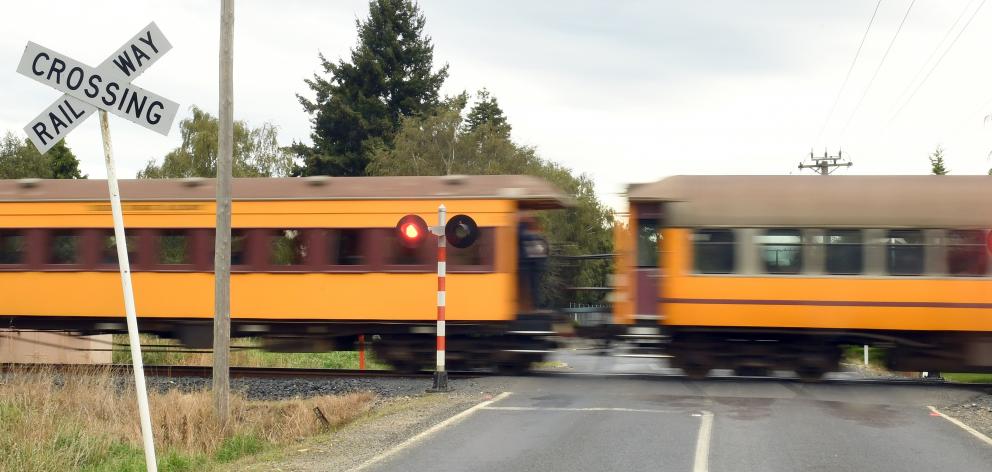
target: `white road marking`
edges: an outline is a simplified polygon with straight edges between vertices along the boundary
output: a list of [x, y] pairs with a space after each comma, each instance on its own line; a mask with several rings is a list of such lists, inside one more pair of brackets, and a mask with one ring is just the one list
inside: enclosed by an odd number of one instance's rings
[[992, 447], [992, 439], [980, 432], [958, 420], [939, 411], [934, 406], [927, 406], [930, 410], [940, 416], [966, 431]]
[[708, 472], [708, 459], [711, 436], [713, 420], [714, 414], [709, 411], [704, 410], [700, 412], [702, 416], [696, 443], [695, 454], [693, 468], [693, 472]]
[[561, 411], [590, 412], [604, 411], [613, 412], [655, 413], [680, 413], [680, 411], [674, 410], [648, 409], [639, 409], [615, 407], [594, 407], [578, 408], [556, 407], [516, 407], [512, 406], [498, 407], [487, 406], [481, 409], [490, 410], [515, 411]]
[[463, 420], [475, 412], [503, 399], [512, 394], [512, 392], [503, 392], [492, 399], [481, 402], [453, 416], [410, 438], [396, 446], [352, 469], [352, 472], [357, 472], [365, 469], [388, 458], [405, 449], [423, 440], [444, 428], [450, 426]]

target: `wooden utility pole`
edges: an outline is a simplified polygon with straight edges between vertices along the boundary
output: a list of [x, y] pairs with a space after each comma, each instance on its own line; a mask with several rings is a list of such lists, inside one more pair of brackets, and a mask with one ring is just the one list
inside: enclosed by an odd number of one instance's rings
[[812, 150], [810, 153], [810, 160], [814, 163], [810, 164], [806, 164], [800, 163], [798, 167], [800, 170], [807, 169], [815, 169], [816, 172], [822, 175], [827, 175], [833, 172], [837, 167], [849, 167], [854, 164], [850, 161], [846, 162], [838, 162], [842, 160], [842, 151], [838, 151], [837, 156], [830, 156], [825, 150], [823, 157], [814, 157]]
[[229, 413], [229, 389], [230, 298], [231, 232], [231, 194], [233, 139], [233, 42], [234, 0], [221, 0], [221, 9], [219, 67], [219, 125], [216, 187], [217, 191], [216, 200], [215, 274], [215, 306], [213, 348], [214, 361], [213, 368], [213, 388], [216, 413], [222, 425], [227, 425]]

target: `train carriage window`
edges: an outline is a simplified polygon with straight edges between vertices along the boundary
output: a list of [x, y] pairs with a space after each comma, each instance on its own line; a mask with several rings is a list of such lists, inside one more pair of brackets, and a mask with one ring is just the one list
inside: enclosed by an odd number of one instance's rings
[[73, 231], [63, 230], [65, 231], [55, 231], [51, 233], [48, 250], [48, 264], [75, 264], [79, 263], [79, 258], [80, 238], [79, 234]]
[[0, 234], [0, 264], [20, 264], [24, 263], [25, 251], [25, 239], [24, 235], [17, 231], [2, 231]]
[[246, 258], [247, 236], [247, 232], [242, 229], [232, 229], [231, 236], [231, 265], [245, 265], [247, 262]]
[[461, 271], [479, 271], [492, 270], [488, 267], [492, 265], [492, 256], [494, 252], [494, 228], [480, 228], [480, 233], [478, 239], [470, 246], [466, 248], [458, 248], [448, 245], [446, 251], [448, 267], [454, 272]]
[[924, 274], [924, 241], [923, 230], [889, 230], [886, 236], [886, 258], [887, 274], [896, 275], [911, 276]]
[[694, 265], [696, 271], [700, 273], [717, 274], [733, 273], [735, 269], [735, 235], [731, 229], [700, 229], [695, 231], [693, 235]]
[[831, 229], [816, 238], [816, 242], [825, 246], [825, 272], [834, 275], [848, 275], [861, 274], [864, 269], [864, 249], [861, 230], [849, 230]]
[[367, 264], [364, 250], [365, 242], [366, 238], [365, 231], [361, 229], [338, 229], [332, 231], [329, 240], [329, 261], [331, 265], [352, 266]]
[[657, 220], [651, 219], [639, 219], [637, 222], [637, 267], [659, 267], [659, 255], [661, 235], [658, 228]]
[[949, 274], [955, 276], [978, 276], [987, 274], [988, 256], [985, 240], [986, 230], [949, 230], [947, 234], [947, 266]]
[[796, 274], [802, 271], [802, 236], [799, 229], [772, 229], [757, 237], [756, 239], [761, 248], [761, 258], [767, 273], [776, 274]]
[[[109, 264], [118, 265], [118, 255], [116, 241], [116, 237], [114, 231], [105, 231], [101, 238], [101, 251], [100, 260], [102, 264]], [[138, 241], [136, 235], [126, 233], [126, 242], [129, 264], [133, 267], [138, 263], [137, 259]]]
[[296, 229], [279, 230], [272, 236], [270, 250], [270, 262], [274, 265], [300, 265], [304, 264], [308, 250], [307, 242], [303, 231]]
[[190, 264], [189, 238], [185, 230], [164, 230], [159, 232], [157, 240], [157, 263], [164, 265]]
[[411, 248], [407, 247], [400, 242], [394, 231], [389, 231], [384, 242], [387, 249], [387, 255], [385, 259], [386, 266], [422, 266], [420, 267], [409, 267], [397, 268], [401, 270], [408, 270], [412, 269], [419, 270], [430, 270], [433, 261], [431, 256], [437, 252], [430, 249], [436, 248], [437, 238], [433, 237], [423, 238], [418, 246]]

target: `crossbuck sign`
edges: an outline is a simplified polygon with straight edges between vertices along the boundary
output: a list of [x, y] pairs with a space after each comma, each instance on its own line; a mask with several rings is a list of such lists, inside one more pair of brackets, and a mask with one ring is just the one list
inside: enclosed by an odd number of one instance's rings
[[143, 29], [97, 67], [91, 67], [62, 54], [29, 41], [17, 68], [19, 73], [61, 91], [65, 94], [30, 122], [24, 130], [40, 152], [44, 153], [98, 109], [103, 109], [164, 135], [168, 134], [178, 110], [177, 103], [136, 86], [130, 83], [173, 47], [153, 22]]
[[27, 125], [24, 130], [40, 152], [45, 153], [88, 117], [99, 111], [116, 246], [124, 296], [124, 309], [126, 317], [146, 465], [148, 472], [157, 472], [157, 465], [142, 360], [139, 335], [120, 195], [110, 135], [108, 113], [112, 113], [167, 136], [178, 110], [178, 104], [132, 84], [133, 80], [172, 48], [153, 21], [96, 68], [88, 66], [67, 56], [29, 41], [16, 69], [19, 73], [63, 92], [62, 96]]

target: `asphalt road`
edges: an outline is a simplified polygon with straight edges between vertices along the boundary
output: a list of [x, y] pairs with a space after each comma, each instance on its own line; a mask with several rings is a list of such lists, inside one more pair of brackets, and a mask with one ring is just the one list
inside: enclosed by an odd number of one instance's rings
[[[919, 470], [992, 471], [992, 447], [940, 416], [932, 416], [928, 406], [938, 407], [959, 403], [978, 395], [972, 390], [934, 386], [829, 383], [809, 384], [773, 379], [722, 379], [701, 381], [645, 376], [666, 368], [655, 359], [602, 357], [565, 352], [561, 358], [575, 368], [572, 375], [485, 379], [492, 391], [506, 392], [429, 435], [409, 443], [366, 469], [378, 471], [562, 471], [575, 472], [612, 470], [717, 471], [906, 471]], [[604, 373], [632, 374], [603, 378]]]

